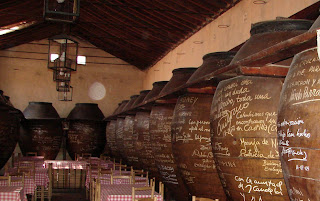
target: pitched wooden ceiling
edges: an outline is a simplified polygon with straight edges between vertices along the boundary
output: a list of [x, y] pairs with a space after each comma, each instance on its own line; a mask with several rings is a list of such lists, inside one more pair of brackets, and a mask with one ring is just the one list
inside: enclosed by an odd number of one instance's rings
[[[130, 0], [81, 0], [80, 7], [80, 16], [77, 22], [71, 26], [70, 35], [82, 38], [105, 51], [137, 67], [142, 70], [151, 66], [157, 62], [171, 50], [204, 26], [213, 20], [240, 1], [241, 0]], [[48, 22], [43, 20], [43, 0], [30, 0], [26, 1], [16, 0], [0, 1], [0, 27], [3, 29], [21, 23], [27, 24], [32, 22], [33, 24], [23, 29], [9, 33], [0, 36], [0, 49], [4, 49], [36, 40], [41, 40], [62, 33], [62, 25], [58, 23]]]

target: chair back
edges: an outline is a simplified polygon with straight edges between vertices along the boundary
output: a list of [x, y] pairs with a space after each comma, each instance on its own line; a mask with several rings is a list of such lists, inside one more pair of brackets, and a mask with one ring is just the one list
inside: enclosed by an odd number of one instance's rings
[[[26, 173], [16, 173], [14, 174], [10, 174], [11, 178], [10, 179], [10, 185], [14, 184], [15, 183], [20, 183], [18, 184], [24, 186], [25, 181], [25, 177]], [[13, 185], [16, 186], [18, 185]]]
[[132, 201], [146, 200], [146, 198], [136, 198], [136, 195], [137, 191], [147, 191], [147, 190], [149, 191], [150, 189], [150, 197], [151, 201], [156, 200], [154, 196], [155, 188], [155, 186], [153, 185], [151, 185], [147, 187], [134, 187], [133, 185], [132, 190]]
[[95, 192], [94, 201], [100, 201], [101, 199], [101, 183], [100, 182], [96, 182]]
[[0, 181], [5, 181], [9, 187], [11, 183], [11, 176], [7, 175], [8, 176], [0, 176]]
[[98, 178], [97, 178], [99, 183], [102, 184], [113, 184], [113, 173], [112, 169], [100, 169], [98, 173]]
[[165, 188], [164, 190], [164, 185], [160, 180], [159, 185], [159, 194], [160, 194], [163, 199], [164, 197], [164, 192]]
[[126, 175], [116, 175], [112, 177], [112, 184], [116, 184], [115, 180], [120, 179], [128, 179], [129, 180], [129, 184], [132, 184], [132, 176]]
[[90, 201], [95, 201], [96, 199], [97, 189], [96, 189], [98, 185], [97, 186], [98, 181], [96, 179], [92, 179], [91, 183], [90, 184]]
[[204, 198], [193, 196], [192, 197], [192, 201], [219, 201], [219, 199], [214, 199]]

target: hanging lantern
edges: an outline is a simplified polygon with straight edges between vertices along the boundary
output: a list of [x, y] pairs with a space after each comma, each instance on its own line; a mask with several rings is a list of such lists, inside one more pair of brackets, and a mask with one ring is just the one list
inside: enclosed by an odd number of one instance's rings
[[69, 82], [62, 82], [58, 81], [57, 83], [58, 99], [60, 101], [72, 101], [73, 89], [73, 88], [70, 84]]
[[53, 75], [53, 80], [56, 81], [61, 81], [70, 82], [71, 78], [71, 70], [66, 68], [60, 68], [56, 70], [54, 70]]
[[78, 42], [74, 40], [68, 36], [64, 34], [49, 38], [49, 42], [48, 61], [48, 68], [57, 71], [63, 71], [67, 70], [76, 71], [77, 67]]
[[44, 3], [44, 18], [45, 20], [63, 22], [71, 23], [75, 22], [78, 18], [79, 16], [80, 4], [80, 0], [45, 0]]

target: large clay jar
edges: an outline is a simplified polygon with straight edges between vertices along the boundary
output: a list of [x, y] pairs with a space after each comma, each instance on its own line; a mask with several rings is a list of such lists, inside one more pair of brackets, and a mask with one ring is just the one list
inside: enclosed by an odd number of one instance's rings
[[110, 141], [109, 136], [107, 132], [107, 129], [109, 125], [111, 120], [109, 119], [104, 119], [104, 120], [106, 123], [106, 141], [105, 146], [103, 152], [103, 154], [108, 156], [112, 156], [112, 154], [109, 139]]
[[152, 147], [156, 164], [158, 168], [163, 182], [168, 188], [177, 201], [184, 201], [188, 200], [188, 192], [180, 174], [178, 170], [177, 164], [174, 159], [173, 153], [171, 133], [171, 126], [175, 104], [163, 104], [159, 105], [153, 105], [150, 116], [150, 130], [151, 140], [153, 143]]
[[118, 107], [116, 108], [112, 114], [113, 115], [117, 114], [119, 111], [120, 107], [122, 104], [122, 102], [120, 102], [119, 104], [118, 102]]
[[240, 76], [220, 82], [214, 95], [210, 114], [212, 147], [219, 175], [227, 196], [229, 200], [253, 200], [276, 201], [289, 200], [282, 172], [278, 149], [277, 132], [276, 126], [278, 108], [283, 79], [279, 78]]
[[27, 120], [22, 123], [19, 143], [21, 150], [24, 155], [28, 152], [37, 152], [38, 155], [44, 156], [45, 159], [50, 160], [54, 160], [59, 152], [61, 143], [62, 141], [63, 133], [61, 120], [59, 115], [51, 103], [43, 102], [30, 102], [26, 109], [22, 112]]
[[120, 155], [117, 147], [116, 140], [116, 120], [113, 119], [109, 121], [106, 127], [106, 138], [107, 144], [110, 149], [111, 155], [114, 158], [120, 158]]
[[104, 148], [106, 141], [106, 127], [103, 114], [99, 108], [98, 104], [90, 103], [77, 103], [73, 109], [68, 116], [67, 119], [70, 123], [69, 128], [67, 140], [67, 149], [70, 155], [74, 160], [75, 154], [89, 153], [93, 156], [100, 156]]
[[[313, 22], [309, 20], [285, 19], [276, 19], [278, 20], [265, 21], [256, 23], [252, 25], [250, 32], [251, 36], [247, 42], [241, 47], [232, 61], [231, 64], [233, 64], [258, 52], [270, 47], [276, 44], [284, 41], [301, 34], [305, 32], [309, 29]], [[278, 62], [277, 64], [290, 65], [291, 59], [282, 62]]]
[[134, 95], [132, 96], [131, 96], [129, 101], [125, 106], [122, 111], [126, 111], [132, 108], [132, 107], [136, 100], [139, 96], [140, 95]]
[[124, 107], [126, 106], [129, 101], [130, 100], [123, 100], [121, 103], [121, 104], [116, 110], [114, 113], [114, 114], [118, 114], [122, 112], [123, 112]]
[[[179, 97], [174, 112], [172, 126], [172, 139], [174, 156], [183, 179], [192, 195], [199, 197], [223, 200], [226, 199], [216, 168], [211, 147], [210, 128], [210, 109], [213, 97], [213, 95], [209, 94], [191, 93], [189, 92]], [[200, 78], [221, 68], [229, 64], [233, 58], [235, 53], [233, 52], [216, 52], [207, 54], [203, 58], [203, 63], [190, 78], [187, 83], [195, 83]], [[218, 84], [212, 83], [205, 83], [201, 82], [202, 86], [210, 86], [214, 87]], [[198, 88], [201, 85], [197, 84]]]
[[224, 200], [226, 199], [224, 193], [216, 168], [211, 147], [210, 128], [210, 103], [212, 103], [213, 95], [207, 94], [195, 94], [189, 93], [184, 95], [180, 96], [175, 107], [171, 128], [172, 138], [172, 147], [175, 159], [182, 177], [192, 195], [199, 197]]
[[[138, 154], [135, 149], [135, 144], [137, 140], [138, 136], [134, 134], [134, 125], [135, 113], [137, 112], [132, 112], [125, 117], [124, 122], [123, 128], [124, 142], [124, 149], [126, 160], [128, 165], [136, 167], [140, 167], [138, 158]], [[142, 91], [141, 91], [139, 96], [134, 100], [134, 102], [131, 107], [135, 107], [141, 103], [146, 96], [150, 91], [151, 90], [144, 90]]]
[[279, 109], [278, 124], [279, 151], [284, 175], [289, 195], [291, 200], [301, 200], [305, 201], [312, 200], [320, 200], [320, 170], [318, 161], [320, 154], [320, 145], [319, 122], [318, 118], [320, 110], [320, 64], [317, 52], [317, 48], [312, 48], [295, 55], [282, 89]]
[[136, 157], [134, 151], [135, 153], [133, 138], [133, 131], [134, 121], [135, 115], [127, 115], [124, 120], [123, 125], [123, 142], [124, 154], [125, 160], [129, 166], [133, 166], [134, 162], [138, 162], [138, 158]]
[[[134, 157], [138, 158], [139, 163], [135, 163], [135, 168], [140, 169], [142, 168], [148, 170], [153, 177], [159, 178], [159, 174], [154, 158], [154, 154], [152, 148], [152, 141], [150, 141], [149, 124], [150, 109], [150, 104], [147, 105], [140, 108], [137, 112], [134, 119], [133, 132], [133, 144], [136, 155]], [[144, 99], [141, 103], [145, 103], [159, 95], [161, 91], [168, 82], [169, 81], [160, 81], [158, 82], [154, 82], [152, 90], [146, 95]]]
[[135, 107], [141, 104], [145, 98], [149, 93], [151, 90], [142, 90], [144, 91], [140, 91], [140, 95], [139, 96], [135, 101], [132, 106], [133, 107]]
[[[191, 93], [189, 92], [179, 97], [175, 109], [172, 124], [172, 131], [173, 153], [182, 177], [192, 195], [199, 197], [223, 200], [226, 199], [216, 168], [212, 151], [210, 133], [210, 109], [213, 97], [212, 94]], [[229, 64], [235, 53], [233, 52], [215, 52], [207, 54], [203, 58], [203, 63], [189, 79], [187, 83], [195, 83], [198, 79], [223, 67]], [[215, 83], [205, 83], [201, 82], [202, 86], [210, 86], [215, 87]]]
[[116, 130], [115, 141], [117, 149], [118, 152], [120, 157], [118, 159], [124, 160], [123, 161], [123, 163], [126, 163], [125, 159], [124, 142], [123, 140], [124, 136], [124, 131], [123, 133], [124, 125], [124, 116], [119, 116], [116, 121]]
[[15, 148], [19, 138], [19, 124], [20, 120], [18, 116], [13, 113], [12, 110], [14, 108], [9, 108], [4, 98], [2, 90], [0, 90], [0, 168], [2, 168], [6, 163], [11, 156]]

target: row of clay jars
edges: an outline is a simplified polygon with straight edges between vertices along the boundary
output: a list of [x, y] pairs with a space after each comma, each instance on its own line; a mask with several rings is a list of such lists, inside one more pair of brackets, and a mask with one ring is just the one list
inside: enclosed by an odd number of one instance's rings
[[[256, 171], [251, 172], [246, 175], [247, 171], [246, 170], [252, 171], [252, 168], [248, 167], [248, 164], [251, 164], [250, 160], [242, 160], [243, 156], [252, 156], [249, 154], [246, 155], [246, 143], [252, 144], [252, 142], [247, 142], [247, 136], [242, 136], [240, 131], [243, 131], [240, 129], [245, 129], [239, 126], [239, 136], [235, 138], [233, 138], [233, 142], [231, 139], [231, 142], [236, 144], [231, 144], [231, 146], [239, 144], [238, 148], [234, 148], [232, 153], [229, 153], [229, 146], [224, 147], [224, 144], [230, 145], [230, 139], [224, 138], [226, 139], [222, 139], [223, 142], [220, 142], [221, 139], [219, 138], [221, 133], [218, 133], [220, 132], [224, 133], [224, 128], [218, 132], [218, 130], [216, 132], [218, 136], [215, 136], [214, 131], [215, 126], [220, 128], [219, 123], [220, 121], [224, 121], [225, 116], [220, 115], [222, 116], [217, 115], [218, 117], [213, 120], [216, 120], [218, 119], [218, 124], [217, 124], [213, 121], [212, 124], [212, 137], [213, 141], [216, 141], [213, 145], [214, 150], [215, 154], [215, 158], [218, 163], [219, 174], [221, 179], [224, 186], [224, 188], [229, 199], [236, 200], [241, 198], [254, 199], [260, 199], [260, 197], [264, 197], [264, 199], [268, 200], [272, 199], [281, 200], [285, 200], [286, 198], [286, 193], [285, 186], [283, 189], [282, 180], [282, 176], [280, 173], [281, 167], [279, 171], [279, 160], [277, 159], [277, 155], [276, 153], [272, 153], [275, 149], [278, 146], [267, 146], [263, 147], [263, 146], [258, 149], [256, 145], [253, 145], [253, 148], [251, 147], [248, 148], [251, 154], [251, 150], [259, 151], [260, 148], [262, 152], [265, 152], [260, 155], [258, 154], [253, 154], [253, 156], [258, 156], [252, 161], [256, 160], [260, 162], [263, 161], [268, 165], [272, 164], [276, 167], [273, 167], [274, 171], [270, 173], [263, 174], [263, 172], [257, 169]], [[252, 180], [254, 182], [262, 182], [260, 183], [266, 182], [265, 177], [265, 176], [269, 176], [272, 175], [274, 180], [273, 180], [269, 182], [277, 184], [276, 185], [276, 186], [273, 190], [274, 194], [276, 194], [276, 197], [272, 198], [268, 195], [268, 191], [267, 193], [261, 193], [262, 190], [256, 194], [254, 190], [252, 191], [245, 191], [249, 189], [239, 188], [237, 189], [236, 183], [238, 182], [240, 187], [246, 183], [241, 180], [244, 178], [248, 178]], [[275, 95], [269, 98], [267, 95], [265, 100], [262, 96], [266, 94], [259, 94], [255, 92], [254, 91], [255, 86], [259, 86], [260, 82], [264, 84], [270, 82], [270, 80], [264, 79], [258, 79], [258, 81], [255, 79], [244, 78], [240, 78], [236, 80], [229, 80], [230, 83], [231, 81], [231, 85], [236, 85], [239, 84], [238, 82], [243, 83], [247, 82], [248, 87], [245, 89], [247, 89], [253, 86], [252, 92], [254, 97], [259, 97], [253, 100], [251, 105], [255, 105], [257, 103], [253, 103], [255, 102], [259, 103], [264, 101], [271, 105], [272, 102], [273, 104], [277, 102], [276, 97], [277, 90], [274, 91]], [[186, 163], [183, 162], [179, 163], [180, 172], [184, 172], [185, 176], [186, 176], [185, 181], [188, 185], [189, 182], [189, 189], [191, 189], [196, 193], [192, 193], [192, 194], [197, 195], [196, 186], [201, 186], [201, 184], [195, 184], [192, 178], [194, 177], [189, 174], [192, 173], [186, 169], [188, 169], [188, 164], [187, 166]], [[197, 150], [195, 155], [199, 157], [191, 160], [197, 160], [204, 156], [210, 157], [206, 159], [208, 160], [201, 161], [204, 163], [193, 163], [195, 162], [190, 163], [189, 166], [191, 165], [198, 164], [197, 167], [204, 168], [209, 167], [209, 169], [216, 166], [212, 165], [213, 166], [207, 165], [210, 164], [210, 158], [212, 161], [213, 155], [211, 154], [210, 156], [210, 151], [205, 154], [203, 154]], [[184, 126], [175, 124], [173, 127], [173, 134], [175, 142], [178, 146], [179, 142], [180, 141], [184, 142], [188, 141], [188, 139], [184, 139], [180, 136], [187, 137], [183, 135], [179, 136], [179, 132], [183, 129], [179, 129]], [[273, 116], [270, 116], [270, 125], [268, 125], [274, 129], [274, 125], [271, 124], [275, 122], [274, 121], [274, 108], [270, 107], [270, 111], [269, 111]], [[216, 193], [217, 194], [219, 187], [215, 188], [213, 188], [213, 192], [209, 193], [200, 193], [198, 190], [198, 194], [202, 196], [207, 196], [211, 194], [211, 195]], [[271, 135], [272, 137], [269, 139], [262, 140], [264, 144], [265, 143], [268, 144], [272, 142], [274, 143], [275, 135], [274, 136], [274, 130], [272, 130], [273, 132]], [[237, 168], [233, 168], [233, 171], [231, 166], [236, 166], [236, 165], [240, 166], [245, 165], [242, 167], [244, 167], [242, 171], [245, 175], [238, 175], [239, 171], [236, 171]], [[200, 126], [200, 128], [208, 133], [209, 128], [205, 128], [205, 125], [208, 125], [205, 120], [201, 120], [200, 122], [204, 123], [204, 125]], [[188, 160], [181, 156], [181, 153], [178, 152], [174, 155], [178, 155], [174, 158], [177, 158], [179, 161]], [[288, 30], [283, 29], [281, 30], [276, 30], [277, 34], [282, 34], [284, 38]], [[171, 179], [175, 177], [175, 175], [171, 175], [166, 172], [163, 174], [163, 178]], [[218, 107], [218, 110], [226, 111], [236, 109], [232, 106], [230, 106], [231, 108]], [[227, 156], [225, 157], [221, 157], [221, 153], [218, 152], [222, 150], [221, 149], [227, 150]], [[275, 89], [279, 89], [280, 83], [275, 81], [271, 81], [275, 83], [275, 86], [271, 86]], [[259, 113], [259, 110], [254, 107], [249, 107], [248, 105], [248, 111], [250, 112], [254, 111], [258, 111]], [[236, 158], [240, 158], [240, 162], [235, 160], [235, 162], [227, 158], [231, 156]], [[179, 102], [178, 103], [176, 107], [178, 107], [178, 111], [176, 116], [178, 116], [179, 110], [181, 105], [187, 106], [186, 105]], [[197, 98], [191, 97], [180, 97], [181, 101], [188, 99], [195, 99]], [[194, 135], [193, 138], [190, 138], [189, 141], [194, 140], [199, 140], [199, 134], [198, 136]], [[172, 167], [168, 166], [165, 165], [159, 168], [172, 170]], [[266, 33], [260, 31], [256, 31], [255, 34], [261, 34], [267, 37]], [[199, 126], [199, 122], [196, 127], [189, 126], [188, 128], [191, 128], [191, 130], [199, 129], [198, 124]], [[219, 105], [219, 102], [215, 104], [213, 104], [213, 111], [217, 111], [216, 105]], [[166, 121], [171, 123], [170, 118], [167, 118], [171, 115], [170, 114], [168, 115], [163, 115], [168, 119], [170, 120]], [[258, 141], [261, 140], [259, 135], [255, 137], [257, 137], [257, 143], [263, 143]], [[264, 167], [267, 165], [257, 163], [259, 168], [260, 167]], [[165, 155], [160, 155], [163, 157], [167, 158], [169, 162], [171, 158]], [[155, 116], [159, 115], [159, 111], [156, 109], [154, 109], [156, 115]], [[161, 129], [157, 128], [156, 127], [155, 132], [155, 133], [160, 132]], [[208, 137], [204, 136], [202, 140], [207, 140], [207, 145], [208, 143]], [[268, 151], [269, 149], [270, 153], [270, 157], [265, 155]], [[208, 150], [208, 148], [204, 148], [207, 146], [200, 145], [203, 149]], [[217, 95], [215, 96], [219, 97], [219, 101], [221, 101], [224, 97], [220, 97]], [[261, 109], [261, 113], [268, 113], [263, 109]], [[165, 110], [166, 110], [171, 107], [169, 106], [164, 106]], [[221, 167], [224, 165], [228, 167], [226, 171], [224, 171], [225, 167]], [[281, 22], [283, 25], [283, 27], [287, 27], [286, 26], [285, 22]], [[297, 35], [301, 33], [301, 31], [300, 30], [295, 33]], [[262, 184], [260, 189], [264, 189], [264, 184]], [[274, 172], [277, 172], [278, 175], [273, 175]], [[241, 91], [241, 88], [237, 90], [235, 86], [235, 90]], [[219, 95], [224, 94], [224, 92], [220, 92]], [[232, 97], [236, 100], [238, 100], [237, 97]], [[256, 132], [252, 132], [254, 137]], [[185, 155], [188, 157], [190, 155], [189, 153]], [[250, 184], [247, 184], [248, 188], [250, 188]], [[289, 37], [293, 35], [288, 34], [288, 38]], [[242, 93], [246, 95], [247, 91]], [[267, 138], [268, 135], [265, 134], [264, 136]], [[216, 115], [214, 113], [213, 112], [212, 116]], [[231, 133], [234, 132], [231, 128]], [[155, 108], [159, 106], [154, 106]], [[181, 112], [183, 113], [181, 114], [185, 113], [187, 112]], [[236, 122], [231, 122], [233, 123], [238, 123]], [[150, 126], [155, 124], [150, 124]], [[244, 155], [239, 155], [242, 153]], [[271, 26], [271, 28], [275, 28], [273, 27]], [[222, 111], [218, 111], [218, 113], [220, 112]], [[164, 112], [164, 114], [166, 113], [168, 112]], [[174, 146], [175, 150], [176, 146]], [[270, 159], [271, 161], [267, 161]], [[206, 98], [209, 99], [210, 101], [210, 98]], [[178, 120], [176, 121], [179, 121], [179, 117]], [[234, 126], [233, 124], [231, 127]], [[195, 148], [193, 151], [196, 150]], [[235, 155], [240, 154], [237, 156]], [[275, 159], [274, 161], [271, 160]], [[273, 169], [269, 167], [268, 167], [268, 168]], [[227, 80], [226, 83], [228, 83]], [[261, 96], [262, 98], [259, 98]], [[224, 105], [223, 102], [222, 105]], [[226, 123], [232, 123], [228, 122]], [[171, 134], [170, 131], [169, 134]], [[284, 40], [286, 39], [281, 39]], [[235, 94], [238, 95], [240, 94]], [[248, 100], [250, 99], [249, 97]], [[160, 112], [161, 114], [161, 109]], [[151, 113], [152, 115], [152, 110]], [[251, 139], [252, 135], [250, 138]], [[230, 160], [232, 161], [227, 161]], [[252, 178], [249, 177], [251, 176]]]
[[[21, 150], [24, 155], [28, 152], [35, 152], [39, 155], [43, 156], [47, 159], [54, 160], [59, 152], [63, 134], [62, 121], [56, 110], [52, 105], [52, 103], [42, 102], [30, 102], [28, 106], [23, 113], [26, 119], [26, 120], [21, 123], [21, 132], [19, 142]], [[67, 120], [69, 122], [67, 142], [67, 149], [71, 158], [74, 158], [75, 154], [89, 153], [93, 156], [99, 156], [102, 152], [105, 145], [105, 123], [103, 120], [104, 117], [97, 104], [87, 103], [77, 103], [74, 109], [70, 113]]]

